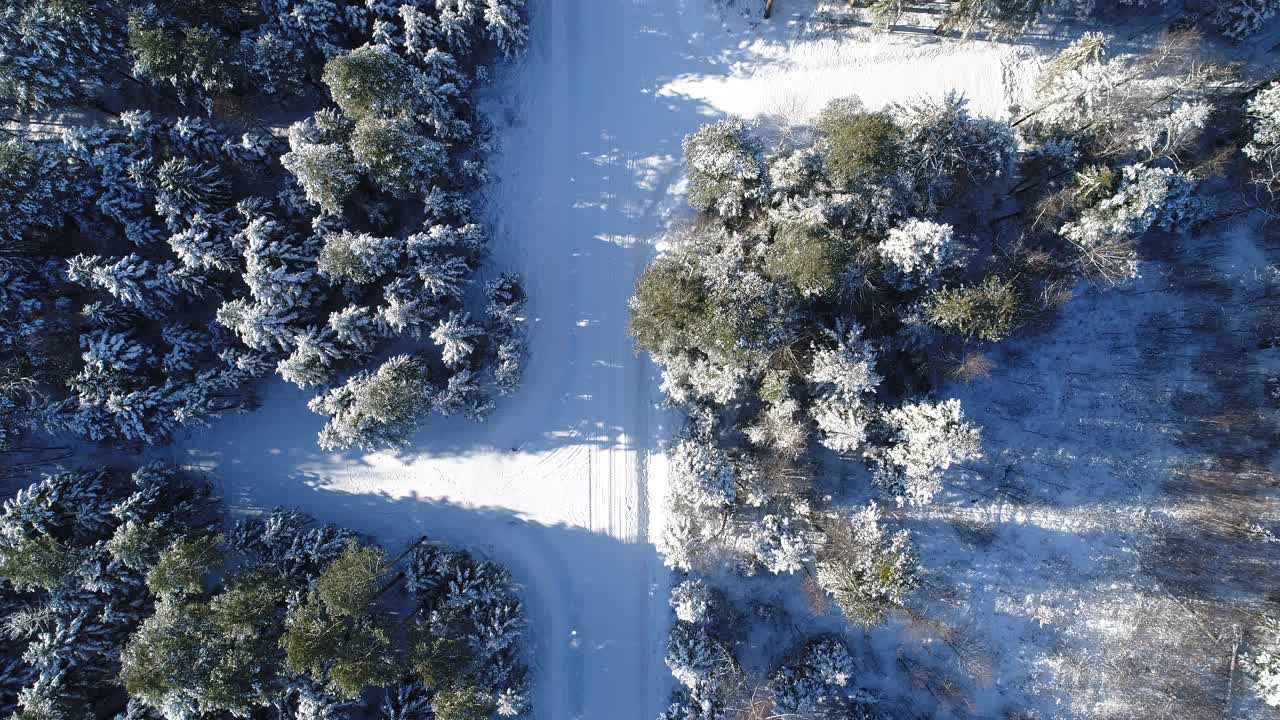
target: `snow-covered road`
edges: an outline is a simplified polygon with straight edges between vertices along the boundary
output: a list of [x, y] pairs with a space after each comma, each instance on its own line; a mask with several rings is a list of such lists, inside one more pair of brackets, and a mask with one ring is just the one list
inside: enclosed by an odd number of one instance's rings
[[[314, 443], [322, 420], [304, 407], [308, 395], [277, 382], [265, 390], [262, 409], [186, 435], [173, 448], [179, 462], [206, 468], [229, 504], [247, 511], [279, 504], [300, 507], [321, 518], [366, 531], [392, 543], [423, 533], [483, 552], [510, 567], [521, 584], [532, 628], [536, 718], [553, 719], [649, 720], [664, 706], [671, 682], [660, 658], [667, 627], [667, 574], [650, 541], [660, 523], [665, 481], [659, 442], [669, 434], [672, 417], [659, 408], [654, 367], [635, 353], [626, 332], [627, 299], [667, 222], [685, 212], [679, 157], [682, 137], [723, 112], [771, 113], [802, 95], [804, 112], [834, 95], [850, 93], [861, 77], [871, 105], [956, 83], [976, 91], [975, 105], [994, 115], [1006, 108], [1005, 55], [994, 50], [948, 52], [893, 40], [877, 44], [791, 43], [787, 14], [780, 11], [771, 25], [752, 27], [734, 14], [726, 23], [707, 0], [531, 0], [533, 34], [528, 55], [487, 90], [484, 105], [494, 125], [496, 145], [486, 211], [494, 230], [492, 274], [509, 268], [523, 274], [529, 294], [531, 352], [523, 387], [482, 425], [432, 419], [406, 454], [322, 454]], [[941, 78], [926, 73], [927, 67], [947, 67]], [[790, 9], [813, 4], [791, 0]]]

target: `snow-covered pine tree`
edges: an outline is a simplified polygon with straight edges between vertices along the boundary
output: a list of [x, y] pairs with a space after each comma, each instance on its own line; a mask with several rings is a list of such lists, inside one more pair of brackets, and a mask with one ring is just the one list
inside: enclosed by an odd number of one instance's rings
[[911, 219], [890, 230], [885, 239], [879, 243], [878, 249], [885, 266], [885, 277], [898, 289], [908, 291], [933, 285], [941, 274], [950, 264], [955, 251], [952, 226], [916, 219]]
[[343, 385], [318, 396], [309, 403], [311, 410], [331, 418], [319, 435], [319, 447], [328, 450], [344, 450], [356, 446], [369, 450], [401, 447], [407, 444], [422, 415], [431, 408], [437, 391], [430, 381], [427, 367], [422, 361], [407, 355], [399, 355], [388, 360], [375, 372], [358, 373]]
[[909, 542], [909, 533], [905, 530], [890, 534], [881, 525], [881, 512], [874, 502], [866, 508], [850, 516], [831, 519], [824, 523], [825, 536], [817, 550], [817, 579], [822, 588], [832, 595], [836, 604], [849, 621], [864, 626], [879, 625], [888, 610], [902, 606], [908, 593], [917, 585], [917, 560]]
[[103, 71], [115, 61], [123, 46], [121, 34], [111, 21], [111, 11], [95, 2], [44, 2], [37, 0], [13, 0], [0, 9], [0, 103], [23, 112], [52, 109], [80, 99], [93, 91], [93, 86], [102, 81]]
[[[1280, 192], [1280, 81], [1270, 83], [1246, 103], [1246, 111], [1252, 124], [1253, 134], [1248, 144], [1243, 148], [1243, 152], [1255, 165], [1255, 182], [1272, 194]], [[1280, 9], [1280, 3], [1275, 6]]]
[[465, 313], [451, 312], [447, 317], [441, 320], [431, 334], [431, 338], [436, 345], [441, 347], [442, 357], [445, 364], [452, 367], [462, 366], [468, 362], [474, 351], [478, 338], [484, 337], [486, 333], [482, 327], [471, 323], [469, 314]]
[[871, 464], [875, 481], [892, 494], [899, 503], [927, 504], [940, 491], [942, 474], [955, 463], [982, 458], [981, 440], [978, 428], [965, 421], [959, 400], [951, 399], [936, 403], [921, 402], [887, 409], [880, 420], [885, 425], [885, 444], [870, 448], [864, 453]]
[[682, 147], [686, 166], [689, 173], [689, 201], [691, 206], [699, 211], [712, 212], [724, 217], [734, 217], [742, 214], [746, 208], [764, 197], [767, 191], [767, 176], [759, 143], [744, 120], [734, 117], [712, 124], [706, 125], [684, 139]]

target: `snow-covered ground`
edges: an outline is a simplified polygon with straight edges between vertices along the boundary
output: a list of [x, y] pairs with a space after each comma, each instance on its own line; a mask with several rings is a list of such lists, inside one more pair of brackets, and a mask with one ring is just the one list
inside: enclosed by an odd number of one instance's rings
[[869, 105], [956, 88], [983, 114], [1004, 115], [1024, 83], [1010, 68], [1030, 66], [1028, 48], [943, 41], [928, 35], [814, 35], [803, 19], [813, 0], [780, 0], [774, 20], [764, 25], [710, 0], [533, 0], [531, 51], [518, 67], [502, 74], [485, 102], [496, 129], [488, 212], [495, 233], [493, 272], [509, 268], [523, 274], [529, 294], [531, 353], [523, 387], [481, 425], [433, 419], [404, 454], [327, 454], [315, 448], [322, 419], [305, 409], [306, 394], [276, 383], [263, 392], [263, 408], [188, 434], [173, 445], [177, 461], [207, 469], [228, 504], [246, 511], [288, 504], [394, 542], [422, 533], [481, 551], [510, 567], [523, 587], [534, 642], [537, 718], [650, 719], [664, 706], [671, 683], [661, 659], [667, 624], [667, 574], [650, 541], [660, 526], [664, 489], [661, 448], [675, 418], [660, 408], [654, 369], [626, 337], [627, 302], [636, 278], [668, 223], [684, 214], [679, 144], [684, 135], [723, 113], [804, 117], [833, 97], [859, 93]]

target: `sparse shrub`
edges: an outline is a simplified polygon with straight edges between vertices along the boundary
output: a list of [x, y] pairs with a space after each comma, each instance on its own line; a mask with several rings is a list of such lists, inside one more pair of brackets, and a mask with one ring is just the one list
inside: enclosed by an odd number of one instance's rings
[[862, 626], [874, 626], [880, 624], [889, 610], [902, 606], [909, 592], [917, 586], [917, 561], [909, 542], [909, 533], [904, 530], [889, 535], [881, 525], [880, 509], [873, 503], [866, 508], [848, 517], [831, 518], [824, 526], [824, 537], [817, 551], [817, 581], [829, 593], [849, 621]]
[[1010, 282], [992, 274], [977, 286], [940, 289], [928, 297], [926, 312], [929, 321], [939, 327], [964, 336], [988, 342], [996, 342], [1006, 337], [1013, 329], [1018, 319], [1020, 302], [1016, 288]]
[[1280, 622], [1268, 618], [1256, 632], [1257, 639], [1253, 644], [1253, 649], [1243, 659], [1243, 665], [1254, 681], [1255, 691], [1266, 704], [1275, 707], [1280, 707]]
[[1273, 194], [1280, 191], [1280, 80], [1268, 85], [1257, 93], [1246, 105], [1246, 111], [1253, 126], [1253, 134], [1249, 143], [1243, 149], [1243, 153], [1256, 165], [1255, 182]]

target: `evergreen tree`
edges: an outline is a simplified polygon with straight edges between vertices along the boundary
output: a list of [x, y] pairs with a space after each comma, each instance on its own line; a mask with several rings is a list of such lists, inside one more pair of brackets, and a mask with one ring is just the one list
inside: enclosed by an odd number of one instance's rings
[[1252, 123], [1253, 133], [1249, 143], [1243, 148], [1243, 153], [1256, 165], [1255, 181], [1270, 193], [1280, 192], [1280, 81], [1270, 83], [1246, 103], [1246, 111]]
[[120, 32], [110, 24], [111, 10], [91, 0], [61, 0], [54, 2], [31, 0], [14, 0], [0, 10], [0, 105], [15, 108], [22, 112], [51, 109], [83, 99], [101, 79], [104, 69], [111, 66], [122, 47]]
[[410, 356], [401, 355], [389, 359], [374, 373], [360, 373], [343, 385], [315, 398], [309, 405], [312, 410], [330, 418], [319, 436], [319, 445], [325, 450], [341, 450], [356, 446], [369, 450], [404, 446], [416, 428], [421, 415], [430, 409], [435, 391], [428, 379], [428, 370], [421, 361]]
[[704, 126], [683, 140], [684, 160], [689, 173], [689, 201], [691, 206], [699, 211], [712, 212], [724, 217], [739, 216], [752, 204], [762, 198], [766, 190], [766, 175], [759, 143], [750, 132], [747, 123], [739, 118], [731, 118], [720, 122]]
[[917, 561], [909, 543], [909, 535], [905, 530], [889, 535], [881, 525], [881, 514], [877, 506], [873, 503], [865, 509], [847, 518], [841, 518], [827, 525], [824, 538], [817, 552], [817, 578], [820, 585], [833, 596], [835, 602], [849, 621], [864, 626], [880, 625], [888, 609], [902, 606], [907, 595], [917, 584]]

